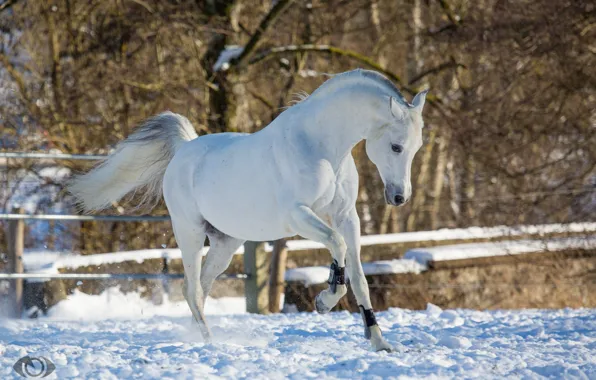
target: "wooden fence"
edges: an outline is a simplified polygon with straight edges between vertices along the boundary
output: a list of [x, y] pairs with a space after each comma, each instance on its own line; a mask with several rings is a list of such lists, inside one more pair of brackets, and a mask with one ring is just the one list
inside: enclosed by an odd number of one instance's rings
[[[163, 273], [96, 273], [88, 274], [66, 273], [55, 274], [33, 273], [25, 273], [23, 262], [26, 220], [97, 221], [118, 221], [122, 222], [145, 221], [166, 221], [170, 218], [166, 216], [123, 216], [59, 215], [24, 215], [21, 209], [15, 209], [12, 214], [0, 214], [0, 220], [8, 220], [8, 250], [7, 265], [8, 273], [0, 273], [0, 280], [10, 280], [13, 284], [8, 301], [12, 316], [17, 317], [21, 316], [23, 304], [23, 281], [29, 279], [65, 279], [98, 280], [121, 279], [125, 280], [142, 279], [161, 279], [166, 280], [183, 278], [183, 274]], [[266, 261], [267, 253], [262, 242], [246, 242], [244, 248], [244, 261], [245, 273], [229, 275], [225, 274], [219, 276], [217, 280], [230, 279], [245, 280], [245, 294], [247, 301], [247, 312], [256, 313], [266, 313], [269, 307], [267, 290], [268, 268], [263, 265]]]
[[[173, 279], [180, 278], [182, 274], [160, 273], [137, 273], [47, 274], [24, 273], [23, 258], [26, 220], [95, 221], [116, 221], [121, 222], [144, 221], [154, 222], [170, 220], [169, 216], [122, 216], [100, 215], [26, 215], [20, 210], [14, 210], [12, 214], [0, 214], [0, 220], [8, 221], [8, 273], [0, 273], [0, 279], [7, 279], [14, 283], [10, 300], [15, 315], [20, 316], [23, 302], [23, 280], [36, 278], [104, 280], [109, 279]], [[280, 240], [272, 247], [256, 242], [247, 242], [244, 247], [244, 274], [220, 276], [220, 279], [240, 279], [245, 281], [245, 288], [247, 311], [255, 313], [266, 313], [270, 311], [278, 311], [280, 297], [284, 287], [285, 261], [289, 251], [304, 251], [325, 248], [320, 243], [302, 240]], [[479, 228], [452, 230], [415, 232], [411, 233], [363, 236], [361, 240], [361, 246], [384, 245], [402, 246], [414, 243], [418, 246], [429, 245], [433, 246], [448, 243], [509, 238], [522, 236], [529, 237], [533, 236], [538, 237], [557, 235], [563, 230], [562, 225], [544, 225], [539, 226], [498, 227], [484, 228], [481, 234], [477, 234]], [[0, 152], [0, 159], [6, 161], [24, 159], [69, 160], [85, 160], [92, 161], [106, 159], [105, 155], [17, 152]], [[596, 223], [591, 223], [581, 232], [596, 233]], [[570, 227], [571, 233], [579, 232]], [[271, 251], [271, 265], [269, 262]]]
[[[168, 273], [93, 273], [82, 274], [70, 273], [54, 274], [24, 273], [23, 256], [26, 220], [97, 221], [119, 221], [123, 222], [142, 221], [156, 222], [169, 220], [168, 216], [47, 215], [26, 215], [20, 210], [14, 210], [12, 214], [0, 214], [0, 220], [8, 221], [8, 273], [0, 273], [0, 279], [10, 280], [14, 283], [10, 300], [15, 315], [20, 316], [23, 302], [23, 279], [79, 279], [83, 280], [136, 279], [179, 279], [183, 275]], [[263, 313], [278, 311], [280, 297], [284, 290], [285, 257], [289, 251], [306, 251], [324, 248], [322, 244], [316, 242], [303, 240], [278, 241], [274, 246], [256, 242], [247, 242], [244, 247], [244, 273], [233, 275], [222, 275], [217, 279], [236, 279], [245, 281], [245, 293], [248, 312]], [[477, 228], [417, 232], [409, 233], [363, 236], [361, 242], [363, 246], [382, 245], [396, 245], [410, 243], [436, 245], [442, 242], [460, 242], [533, 236], [538, 237], [551, 236], [566, 233], [596, 233], [596, 223], [580, 225], [555, 225]]]

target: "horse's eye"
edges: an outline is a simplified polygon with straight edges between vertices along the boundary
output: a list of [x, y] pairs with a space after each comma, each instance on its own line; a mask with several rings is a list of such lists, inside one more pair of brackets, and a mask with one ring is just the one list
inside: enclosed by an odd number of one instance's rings
[[402, 153], [403, 149], [403, 147], [401, 145], [397, 144], [391, 144], [392, 151], [396, 153]]

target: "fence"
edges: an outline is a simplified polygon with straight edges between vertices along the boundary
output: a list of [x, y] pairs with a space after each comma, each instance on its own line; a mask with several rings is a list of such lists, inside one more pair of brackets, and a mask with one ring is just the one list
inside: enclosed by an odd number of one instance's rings
[[[36, 278], [77, 279], [88, 279], [99, 280], [119, 278], [127, 279], [132, 278], [179, 278], [179, 275], [165, 273], [157, 274], [81, 274], [59, 274], [41, 277], [37, 275], [24, 273], [22, 257], [24, 248], [24, 220], [93, 221], [118, 221], [122, 222], [143, 221], [153, 222], [170, 220], [169, 216], [118, 216], [66, 215], [24, 215], [20, 210], [12, 214], [0, 214], [0, 219], [9, 221], [8, 241], [9, 249], [9, 269], [13, 273], [0, 274], [0, 279], [8, 279], [15, 282], [14, 291], [11, 297], [15, 314], [20, 315], [23, 301], [23, 280]], [[267, 293], [268, 277], [265, 262], [266, 251], [261, 243], [247, 242], [244, 247], [244, 263], [245, 273], [237, 275], [222, 275], [217, 279], [240, 279], [245, 281], [246, 306], [248, 312], [265, 313], [269, 309]], [[106, 155], [19, 152], [0, 152], [0, 157], [6, 160], [15, 159], [83, 160], [92, 161], [106, 159]]]
[[[123, 280], [144, 279], [157, 279], [166, 280], [183, 278], [183, 274], [161, 273], [122, 273], [118, 274], [108, 273], [79, 274], [75, 273], [46, 274], [42, 273], [24, 273], [23, 258], [25, 234], [24, 221], [29, 220], [95, 221], [118, 221], [122, 222], [145, 221], [166, 221], [171, 218], [165, 216], [117, 216], [65, 215], [23, 215], [20, 209], [11, 214], [0, 214], [0, 220], [9, 220], [8, 231], [8, 270], [12, 273], [0, 273], [0, 279], [15, 281], [13, 291], [10, 297], [10, 304], [15, 316], [21, 316], [23, 301], [23, 280], [32, 279], [66, 279], [89, 280], [100, 280], [119, 279]], [[247, 242], [244, 247], [245, 274], [222, 274], [217, 279], [230, 279], [245, 280], [245, 284], [247, 304], [247, 312], [265, 313], [268, 307], [266, 293], [266, 283], [268, 276], [261, 264], [264, 260], [262, 256], [266, 255], [266, 251], [261, 243]]]
[[[23, 279], [71, 279], [94, 280], [122, 279], [126, 280], [139, 279], [178, 279], [184, 276], [180, 274], [162, 273], [132, 273], [54, 274], [24, 273], [22, 258], [24, 246], [24, 220], [96, 221], [126, 222], [141, 221], [158, 222], [171, 220], [168, 216], [56, 215], [27, 215], [18, 212], [10, 214], [0, 214], [0, 220], [7, 220], [9, 224], [9, 273], [0, 274], [0, 279], [13, 280], [15, 284], [12, 299], [14, 309], [19, 315], [22, 303]], [[245, 273], [234, 275], [222, 275], [217, 279], [236, 279], [245, 281], [245, 293], [247, 301], [247, 312], [267, 313], [271, 305], [279, 305], [279, 295], [283, 290], [285, 263], [285, 257], [288, 251], [301, 251], [325, 248], [321, 243], [303, 240], [293, 241], [279, 242], [272, 248], [261, 243], [247, 242], [244, 247], [244, 263]], [[508, 227], [476, 228], [365, 236], [361, 240], [361, 246], [389, 244], [401, 244], [415, 242], [431, 242], [433, 246], [438, 241], [461, 241], [481, 239], [494, 239], [515, 236], [543, 236], [548, 234], [585, 232], [596, 233], [596, 223], [589, 223], [578, 229], [577, 225], [551, 225]], [[79, 155], [12, 152], [14, 153], [0, 153], [0, 158], [9, 159], [93, 160], [105, 159], [105, 155]], [[273, 251], [277, 253], [273, 255], [271, 278], [269, 283], [268, 254]]]
[[[93, 221], [120, 221], [124, 222], [141, 221], [153, 221], [157, 222], [170, 220], [168, 216], [117, 216], [65, 215], [27, 215], [18, 210], [11, 214], [0, 214], [0, 220], [7, 220], [9, 224], [9, 273], [0, 273], [0, 279], [11, 280], [15, 283], [12, 301], [15, 314], [20, 315], [23, 293], [23, 279], [62, 279], [103, 280], [116, 279], [125, 280], [144, 279], [165, 280], [182, 278], [183, 274], [161, 273], [98, 273], [88, 274], [65, 273], [61, 274], [25, 273], [22, 260], [25, 236], [24, 221], [29, 220]], [[283, 244], [278, 244], [274, 247], [260, 243], [248, 242], [244, 245], [243, 254], [245, 273], [233, 275], [221, 275], [218, 279], [235, 279], [245, 281], [245, 294], [247, 301], [247, 311], [255, 313], [266, 313], [270, 309], [270, 305], [279, 301], [280, 294], [283, 290], [285, 265], [279, 268], [273, 262], [270, 282], [268, 259], [269, 253], [277, 249], [280, 256], [287, 255], [287, 251], [302, 251], [325, 248], [321, 243], [304, 240], [293, 240]], [[596, 233], [596, 223], [583, 223], [585, 224], [551, 225], [505, 227], [473, 228], [363, 236], [361, 242], [363, 246], [395, 244], [412, 242], [465, 241], [520, 236], [543, 236], [551, 234], [572, 233]]]

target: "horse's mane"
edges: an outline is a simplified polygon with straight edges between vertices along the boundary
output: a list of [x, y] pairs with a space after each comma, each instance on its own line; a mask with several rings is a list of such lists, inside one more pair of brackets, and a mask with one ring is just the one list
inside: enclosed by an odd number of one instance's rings
[[323, 94], [333, 90], [339, 86], [343, 86], [348, 82], [355, 80], [369, 80], [374, 82], [385, 90], [395, 98], [399, 102], [406, 106], [411, 107], [410, 105], [395, 84], [383, 75], [375, 71], [359, 69], [337, 74], [324, 74], [332, 78], [325, 82], [310, 95], [304, 91], [294, 94], [294, 98], [291, 102], [291, 105], [300, 103], [317, 94]]

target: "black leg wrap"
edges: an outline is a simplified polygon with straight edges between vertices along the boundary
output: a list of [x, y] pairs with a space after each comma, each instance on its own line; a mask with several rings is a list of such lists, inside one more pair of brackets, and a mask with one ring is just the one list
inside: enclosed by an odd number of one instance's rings
[[337, 285], [341, 285], [345, 284], [345, 267], [339, 267], [339, 266], [336, 260], [334, 260], [330, 267], [330, 273], [328, 281], [332, 293], [336, 294]]
[[359, 305], [360, 311], [363, 321], [365, 328], [365, 336], [368, 340], [369, 339], [371, 338], [371, 334], [370, 327], [376, 325], [377, 325], [377, 323], [376, 318], [372, 309], [366, 309], [361, 305]]

